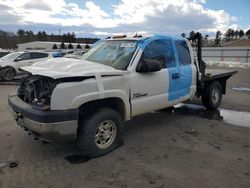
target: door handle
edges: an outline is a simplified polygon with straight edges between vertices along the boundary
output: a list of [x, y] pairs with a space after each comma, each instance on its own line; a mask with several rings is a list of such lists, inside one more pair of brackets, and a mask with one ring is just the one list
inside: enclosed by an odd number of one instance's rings
[[179, 79], [180, 78], [180, 74], [178, 73], [173, 73], [172, 75], [172, 79]]

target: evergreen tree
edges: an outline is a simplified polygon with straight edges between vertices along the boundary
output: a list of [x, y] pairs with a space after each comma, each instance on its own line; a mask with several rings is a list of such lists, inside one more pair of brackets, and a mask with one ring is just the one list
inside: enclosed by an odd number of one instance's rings
[[247, 39], [250, 39], [250, 29], [248, 29], [245, 34], [247, 34], [245, 35], [249, 38]]
[[205, 44], [203, 45], [208, 46], [208, 39], [209, 35], [207, 33], [204, 38], [204, 42]]
[[215, 41], [215, 45], [218, 46], [219, 46], [221, 41], [221, 37], [222, 33], [219, 31], [217, 31], [216, 34]]
[[[83, 48], [79, 45], [82, 43], [87, 43], [92, 44], [99, 40], [98, 38], [76, 38], [75, 34], [72, 32], [73, 33], [64, 34], [64, 39], [62, 35], [49, 34], [51, 35], [48, 34], [44, 31], [39, 31], [38, 33], [34, 34], [32, 31], [28, 30], [19, 29], [16, 33], [5, 31], [4, 31], [0, 29], [0, 48], [7, 49], [15, 49], [17, 48], [17, 44], [22, 43], [24, 43], [38, 40], [43, 41], [53, 41], [51, 42], [61, 41], [66, 42], [66, 38], [69, 43], [73, 43], [74, 42], [79, 43], [78, 48], [79, 49]], [[60, 45], [57, 45], [57, 48], [60, 48]], [[68, 47], [64, 45], [63, 48], [64, 48]]]
[[239, 37], [239, 31], [237, 29], [234, 33], [234, 39], [236, 39], [236, 41]]
[[61, 42], [60, 47], [60, 49], [66, 49], [65, 43], [63, 42]]
[[180, 35], [184, 38], [186, 38], [186, 34], [184, 33], [183, 33]]
[[192, 38], [195, 34], [194, 30], [193, 32], [192, 30], [189, 35], [189, 38]]
[[37, 34], [37, 39], [40, 41], [42, 41], [43, 37], [42, 32], [40, 30]]
[[90, 47], [87, 43], [85, 46], [85, 49], [90, 49]]
[[241, 30], [239, 32], [239, 38], [243, 37], [244, 36], [244, 32], [245, 31]]
[[225, 41], [227, 42], [231, 41], [231, 39], [232, 29], [228, 29], [225, 34]]
[[52, 48], [53, 49], [58, 49], [57, 45], [55, 43]]
[[68, 49], [73, 49], [73, 45], [70, 43], [69, 42]]
[[78, 43], [76, 47], [76, 49], [82, 49], [81, 45]]

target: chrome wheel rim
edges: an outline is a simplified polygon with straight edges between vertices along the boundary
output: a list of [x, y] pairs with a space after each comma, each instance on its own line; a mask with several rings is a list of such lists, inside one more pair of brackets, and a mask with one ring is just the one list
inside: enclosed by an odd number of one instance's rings
[[212, 101], [215, 105], [218, 101], [219, 99], [219, 92], [217, 88], [213, 88], [212, 93]]
[[112, 121], [110, 120], [106, 120], [102, 122], [101, 122], [98, 127], [96, 131], [95, 138], [95, 143], [97, 147], [101, 149], [105, 149], [112, 145], [113, 141], [114, 142], [117, 132], [116, 124]]

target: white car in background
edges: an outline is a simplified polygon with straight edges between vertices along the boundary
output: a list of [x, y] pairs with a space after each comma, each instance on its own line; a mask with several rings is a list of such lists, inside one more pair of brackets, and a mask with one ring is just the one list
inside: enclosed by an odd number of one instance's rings
[[14, 52], [6, 55], [1, 58], [0, 59], [0, 78], [5, 81], [9, 81], [13, 80], [16, 75], [20, 74], [24, 73], [20, 71], [19, 68], [25, 66], [29, 66], [37, 62], [51, 58], [53, 58], [53, 57], [52, 53], [44, 52], [36, 52], [32, 51], [34, 52]]
[[64, 55], [63, 57], [67, 58], [80, 59], [81, 59], [86, 52], [85, 50], [79, 50], [75, 51], [72, 53]]

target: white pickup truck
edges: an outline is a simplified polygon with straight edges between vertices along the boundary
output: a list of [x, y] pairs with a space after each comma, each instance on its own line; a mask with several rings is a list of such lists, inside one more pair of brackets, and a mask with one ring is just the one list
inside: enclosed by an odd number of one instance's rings
[[201, 58], [201, 37], [198, 32], [194, 39], [198, 39], [198, 60], [194, 56], [189, 40], [167, 36], [152, 36], [146, 37], [140, 36], [128, 37], [124, 35], [108, 38], [97, 43], [82, 60], [78, 60], [62, 58], [52, 59], [29, 66], [21, 68], [30, 74], [22, 81], [17, 93], [9, 95], [9, 105], [18, 124], [37, 138], [45, 140], [55, 140], [61, 138], [76, 138], [78, 147], [82, 154], [91, 157], [102, 155], [113, 150], [122, 143], [123, 127], [123, 122], [141, 114], [170, 107], [178, 103], [187, 101], [195, 96], [201, 97], [204, 106], [210, 109], [215, 109], [220, 105], [222, 96], [226, 91], [226, 80], [236, 71], [212, 71], [206, 70]]

